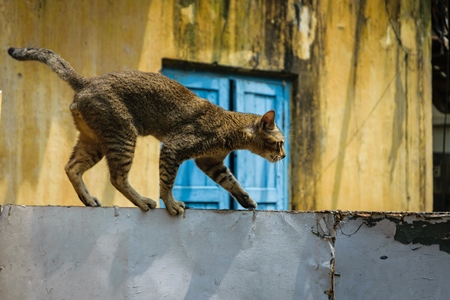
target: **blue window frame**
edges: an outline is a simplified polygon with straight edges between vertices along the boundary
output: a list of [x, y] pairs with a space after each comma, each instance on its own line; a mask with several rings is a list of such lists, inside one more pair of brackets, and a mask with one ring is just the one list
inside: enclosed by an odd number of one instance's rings
[[[243, 187], [258, 204], [258, 209], [267, 210], [284, 210], [288, 208], [289, 128], [289, 108], [290, 84], [281, 80], [228, 75], [205, 72], [189, 72], [176, 69], [166, 68], [161, 72], [170, 78], [175, 79], [198, 95], [228, 110], [252, 113], [263, 114], [272, 109], [276, 111], [276, 122], [285, 135], [285, 146], [287, 155], [285, 159], [275, 164], [270, 163], [266, 160], [246, 150], [239, 150], [234, 152], [225, 159], [225, 164], [229, 167]], [[240, 205], [223, 189], [197, 168], [193, 160], [188, 160], [181, 165], [177, 175], [173, 192], [176, 199], [185, 202], [189, 207], [196, 208], [219, 209], [243, 209]]]

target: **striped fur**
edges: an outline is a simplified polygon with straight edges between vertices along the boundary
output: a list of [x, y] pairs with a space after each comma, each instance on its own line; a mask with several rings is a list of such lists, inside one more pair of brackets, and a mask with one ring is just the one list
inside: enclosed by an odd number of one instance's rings
[[160, 196], [171, 215], [184, 214], [184, 203], [175, 200], [171, 193], [180, 163], [193, 157], [197, 165], [201, 170], [231, 194], [244, 208], [255, 209], [256, 205], [222, 161], [232, 150], [247, 149], [275, 163], [285, 157], [284, 144], [284, 136], [274, 122], [276, 112], [270, 111], [262, 116], [254, 114], [241, 113], [227, 111], [199, 97], [177, 82], [159, 74], [134, 71], [112, 73], [92, 78], [85, 78], [78, 74], [66, 61], [50, 50], [41, 48], [9, 48], [8, 53], [17, 60], [35, 60], [46, 64], [75, 90], [75, 96], [70, 108], [75, 124], [80, 134], [76, 145], [65, 170], [74, 188], [82, 202], [88, 206], [100, 206], [99, 200], [90, 195], [81, 176], [104, 157], [107, 161], [112, 185], [134, 204], [145, 211], [156, 207], [156, 201], [142, 196], [132, 188], [128, 181], [128, 175], [133, 160], [137, 136], [152, 135], [163, 143], [160, 154]]

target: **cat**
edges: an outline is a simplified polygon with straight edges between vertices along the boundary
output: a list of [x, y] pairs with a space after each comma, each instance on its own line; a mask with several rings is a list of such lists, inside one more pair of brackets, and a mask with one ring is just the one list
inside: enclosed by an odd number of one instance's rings
[[74, 99], [69, 108], [80, 135], [65, 169], [66, 173], [81, 201], [87, 206], [101, 206], [98, 199], [90, 195], [81, 176], [105, 156], [107, 161], [112, 185], [135, 205], [144, 211], [155, 208], [158, 204], [153, 200], [142, 196], [132, 188], [128, 181], [128, 176], [133, 160], [137, 137], [150, 135], [162, 142], [159, 165], [160, 183], [160, 195], [170, 215], [184, 214], [185, 204], [174, 199], [172, 190], [179, 166], [183, 161], [194, 158], [197, 166], [213, 180], [231, 194], [244, 208], [256, 209], [257, 204], [241, 186], [223, 162], [226, 156], [234, 150], [246, 149], [272, 162], [277, 162], [286, 156], [284, 148], [284, 136], [275, 123], [275, 114], [273, 110], [261, 115], [228, 111], [198, 96], [177, 82], [158, 73], [131, 71], [116, 72], [93, 78], [86, 78], [77, 73], [68, 62], [52, 51], [44, 48], [11, 48], [7, 51], [14, 59], [22, 61], [34, 60], [44, 63], [62, 79], [68, 83], [75, 92]]

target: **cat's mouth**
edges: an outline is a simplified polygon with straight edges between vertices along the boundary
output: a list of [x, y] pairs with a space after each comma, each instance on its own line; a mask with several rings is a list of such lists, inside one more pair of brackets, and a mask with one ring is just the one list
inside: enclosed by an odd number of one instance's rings
[[271, 157], [270, 161], [273, 163], [280, 161], [283, 157], [284, 156], [278, 155], [270, 155], [270, 159]]
[[278, 162], [284, 158], [286, 158], [285, 157], [284, 153], [279, 154], [263, 153], [256, 153], [268, 161], [272, 163], [274, 163]]

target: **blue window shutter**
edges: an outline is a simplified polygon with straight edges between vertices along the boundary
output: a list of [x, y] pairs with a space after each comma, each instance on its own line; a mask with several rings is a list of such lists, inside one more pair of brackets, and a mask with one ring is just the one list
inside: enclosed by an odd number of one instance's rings
[[[175, 199], [185, 202], [186, 205], [193, 208], [216, 209], [226, 209], [230, 207], [230, 197], [227, 191], [218, 185], [203, 173], [195, 164], [194, 160], [191, 159], [183, 163], [180, 167], [177, 175], [173, 192]], [[206, 99], [217, 105], [229, 110], [230, 106], [230, 100], [229, 79], [211, 76], [192, 72], [183, 72], [176, 70], [164, 69], [162, 73], [166, 76], [179, 82], [201, 97]], [[225, 165], [229, 166], [228, 156], [225, 161]]]
[[[265, 159], [248, 151], [235, 151], [235, 176], [243, 187], [258, 204], [258, 209], [277, 210], [283, 210], [288, 208], [288, 174], [289, 159], [288, 151], [286, 158], [280, 162], [274, 164], [269, 162]], [[283, 132], [286, 139], [285, 143], [286, 147], [290, 144], [288, 140], [289, 134], [288, 128], [289, 120], [289, 86], [282, 83], [268, 83], [249, 80], [236, 80], [234, 102], [234, 106], [237, 111], [244, 112], [254, 113], [262, 115], [268, 111], [273, 109], [276, 113], [276, 123]], [[242, 209], [242, 207], [235, 201], [235, 207]]]

